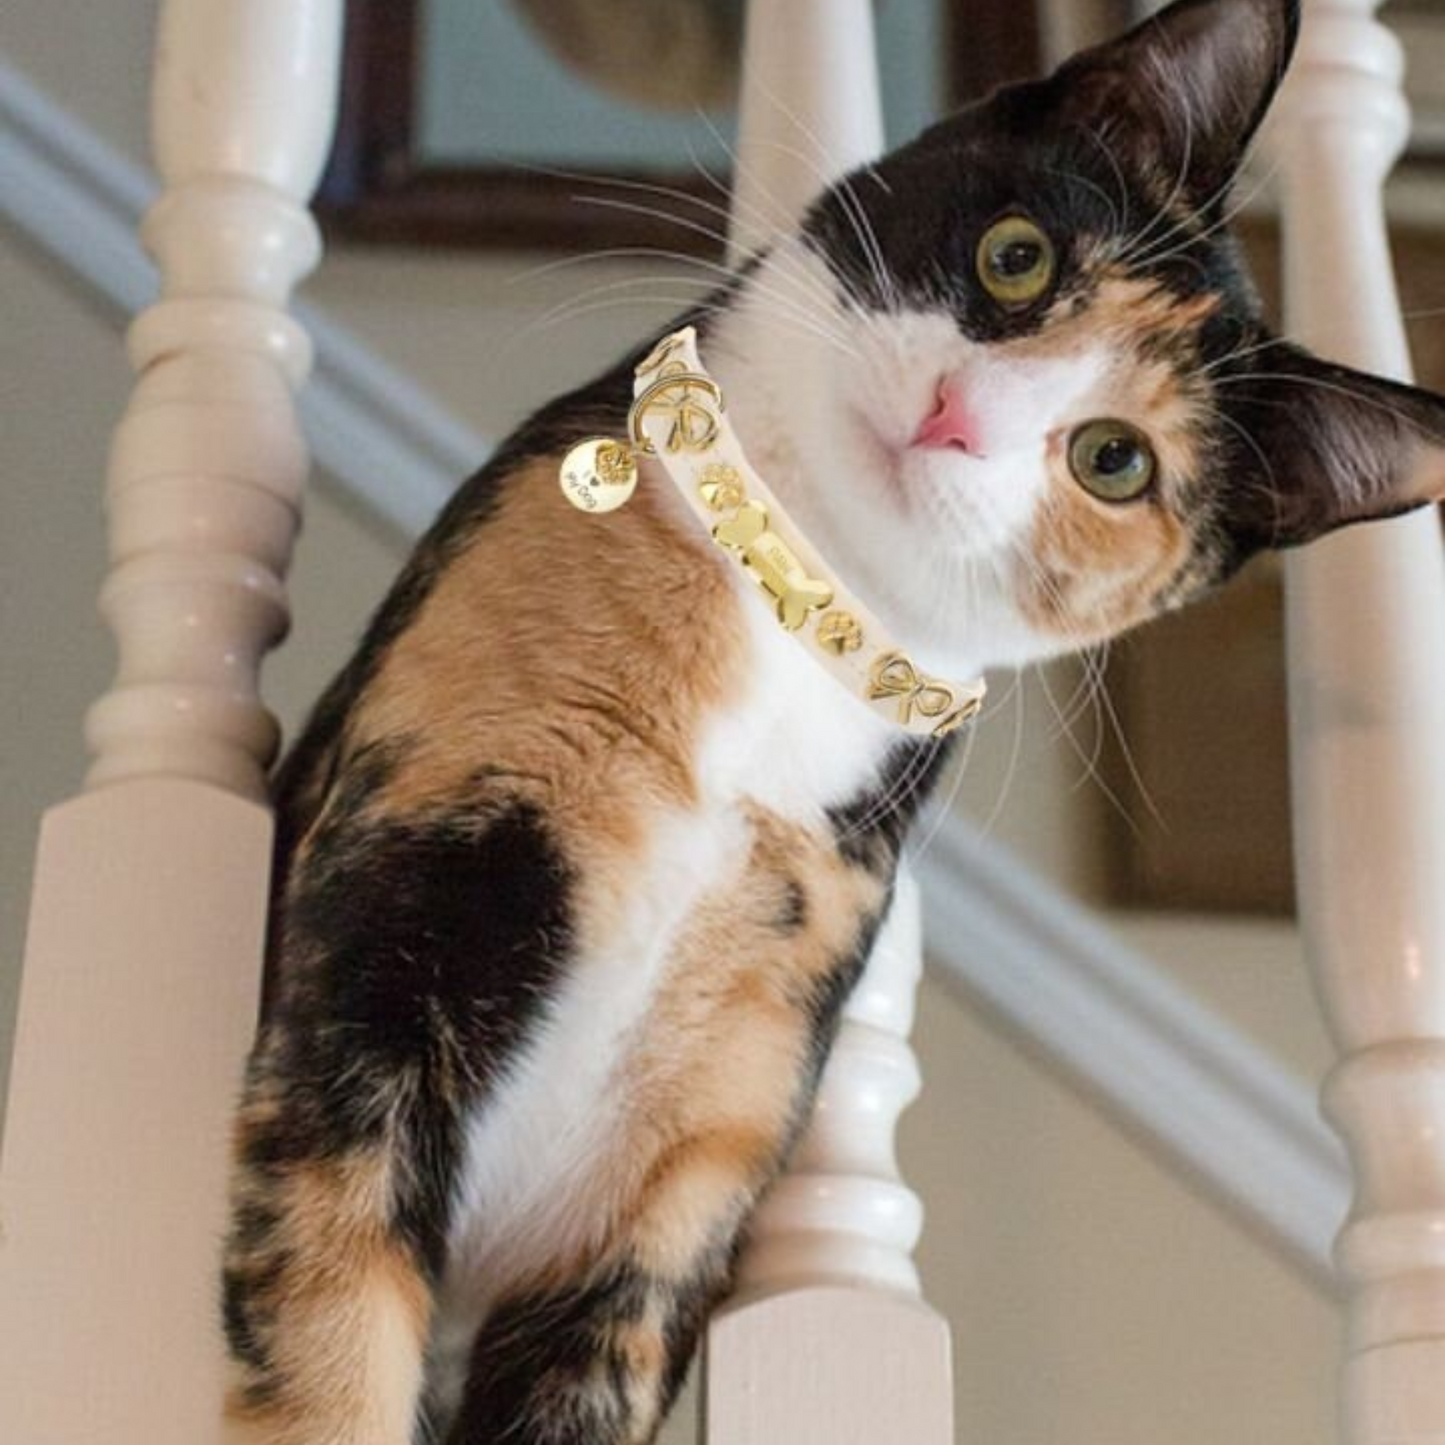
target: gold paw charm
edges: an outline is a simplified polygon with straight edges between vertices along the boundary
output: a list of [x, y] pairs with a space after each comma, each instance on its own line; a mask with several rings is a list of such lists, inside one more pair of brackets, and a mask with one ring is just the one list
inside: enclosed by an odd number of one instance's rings
[[812, 579], [796, 556], [784, 541], [769, 529], [768, 512], [757, 502], [743, 501], [734, 516], [719, 523], [713, 530], [714, 539], [723, 547], [740, 554], [746, 569], [775, 602], [778, 619], [788, 631], [798, 631], [812, 612], [826, 608], [833, 601], [833, 590], [825, 583]]
[[860, 650], [864, 642], [863, 628], [858, 620], [849, 612], [837, 610], [826, 613], [820, 620], [815, 635], [820, 646], [840, 657], [846, 654]]
[[905, 725], [910, 723], [915, 711], [925, 719], [936, 720], [931, 736], [944, 737], [976, 714], [981, 704], [979, 697], [968, 697], [962, 700], [949, 684], [922, 674], [906, 654], [895, 651], [879, 655], [871, 670], [868, 697], [870, 701], [893, 698], [899, 699], [898, 721]]
[[714, 463], [704, 467], [698, 478], [698, 490], [706, 505], [714, 512], [733, 511], [747, 499], [742, 476], [735, 467], [726, 464]]

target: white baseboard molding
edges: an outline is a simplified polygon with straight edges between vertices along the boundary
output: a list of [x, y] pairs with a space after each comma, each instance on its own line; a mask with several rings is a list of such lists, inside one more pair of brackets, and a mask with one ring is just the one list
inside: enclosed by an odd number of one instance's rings
[[[939, 976], [1024, 1039], [1135, 1134], [1146, 1139], [1325, 1289], [1333, 1289], [1328, 1244], [1345, 1211], [1347, 1177], [1341, 1151], [1317, 1117], [1312, 1091], [1111, 935], [1106, 927], [1020, 862], [955, 819], [936, 838], [922, 864], [932, 961]], [[154, 181], [48, 99], [26, 78], [0, 58], [0, 216], [124, 319], [155, 295], [156, 277], [135, 236], [139, 217], [155, 191]], [[300, 400], [307, 429], [327, 482], [407, 537], [421, 531], [451, 490], [487, 455], [487, 443], [313, 307], [295, 308], [317, 344], [318, 371]]]

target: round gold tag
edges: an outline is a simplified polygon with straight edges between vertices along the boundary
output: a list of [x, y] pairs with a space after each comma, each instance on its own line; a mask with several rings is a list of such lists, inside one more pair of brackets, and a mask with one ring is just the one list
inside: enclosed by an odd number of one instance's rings
[[639, 477], [636, 462], [631, 450], [627, 445], [608, 438], [591, 438], [572, 448], [564, 458], [559, 475], [560, 486], [568, 501], [579, 510], [599, 514], [613, 511], [625, 504], [633, 494]]

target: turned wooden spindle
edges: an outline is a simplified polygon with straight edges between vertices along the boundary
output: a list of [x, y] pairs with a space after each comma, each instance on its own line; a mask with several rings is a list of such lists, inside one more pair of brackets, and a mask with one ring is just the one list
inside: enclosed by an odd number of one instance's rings
[[142, 226], [144, 240], [160, 266], [162, 295], [132, 326], [127, 345], [139, 379], [112, 448], [108, 493], [112, 570], [101, 592], [101, 608], [117, 639], [120, 663], [114, 687], [90, 711], [86, 733], [96, 758], [87, 780], [92, 786], [140, 776], [192, 777], [259, 798], [278, 733], [257, 692], [260, 657], [283, 635], [288, 619], [284, 584], [308, 461], [291, 394], [311, 369], [310, 341], [285, 309], [292, 285], [320, 259], [319, 235], [306, 204], [329, 147], [336, 58], [325, 4], [169, 4], [162, 15], [154, 98], [156, 160], [167, 187]]
[[[919, 1090], [919, 1074], [908, 1040], [922, 958], [917, 889], [906, 873], [867, 974], [852, 997], [821, 1085], [813, 1121], [787, 1172], [760, 1209], [740, 1269], [738, 1294], [711, 1322], [705, 1353], [704, 1438], [714, 1445], [872, 1445], [894, 1440], [914, 1445], [951, 1445], [953, 1435], [950, 1335], [946, 1323], [921, 1300], [911, 1254], [922, 1227], [922, 1204], [900, 1179], [892, 1144], [898, 1116]], [[827, 179], [869, 160], [881, 150], [882, 135], [870, 0], [750, 0], [732, 245], [736, 257], [797, 216]]]
[[120, 651], [116, 681], [86, 722], [94, 761], [86, 793], [49, 811], [40, 838], [0, 1171], [0, 1439], [18, 1445], [206, 1445], [221, 1438], [217, 1252], [223, 1217], [229, 1119], [256, 1013], [271, 843], [263, 773], [276, 745], [276, 726], [256, 695], [259, 660], [286, 628], [285, 576], [307, 459], [292, 400], [311, 363], [307, 338], [285, 310], [291, 286], [319, 258], [318, 234], [305, 206], [329, 145], [340, 45], [341, 0], [165, 0], [160, 17], [153, 130], [164, 190], [143, 231], [162, 273], [162, 296], [129, 333], [136, 388], [112, 449], [107, 500], [111, 565], [100, 599]]
[[[1445, 570], [1439, 516], [1433, 511], [1337, 534], [1291, 558], [1286, 567], [1293, 785], [1299, 895], [1309, 954], [1341, 1057], [1323, 1089], [1325, 1110], [1348, 1144], [1357, 1184], [1353, 1210], [1337, 1243], [1336, 1258], [1349, 1293], [1342, 1424], [1346, 1445], [1441, 1445], [1445, 1440]], [[1375, 18], [1376, 0], [1308, 0], [1299, 57], [1273, 121], [1284, 186], [1287, 313], [1291, 332], [1329, 358], [1405, 378], [1409, 363], [1384, 222], [1381, 187], [1409, 134], [1399, 43]]]

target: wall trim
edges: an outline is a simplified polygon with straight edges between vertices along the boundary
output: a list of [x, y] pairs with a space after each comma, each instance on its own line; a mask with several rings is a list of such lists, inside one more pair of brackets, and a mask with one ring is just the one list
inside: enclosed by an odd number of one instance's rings
[[[1335, 1292], [1329, 1243], [1347, 1211], [1348, 1174], [1342, 1149], [1320, 1120], [1312, 1090], [1111, 934], [1102, 921], [960, 818], [950, 817], [920, 861], [931, 964], [937, 978], [1016, 1036], [1130, 1131], [1147, 1142], [1326, 1291]], [[0, 215], [123, 320], [155, 297], [156, 274], [137, 241], [137, 221], [157, 190], [154, 180], [59, 107], [9, 63], [0, 63]], [[486, 457], [489, 443], [312, 305], [294, 307], [316, 343], [317, 369], [299, 404], [326, 485], [406, 537], [420, 532], [455, 486]]]

